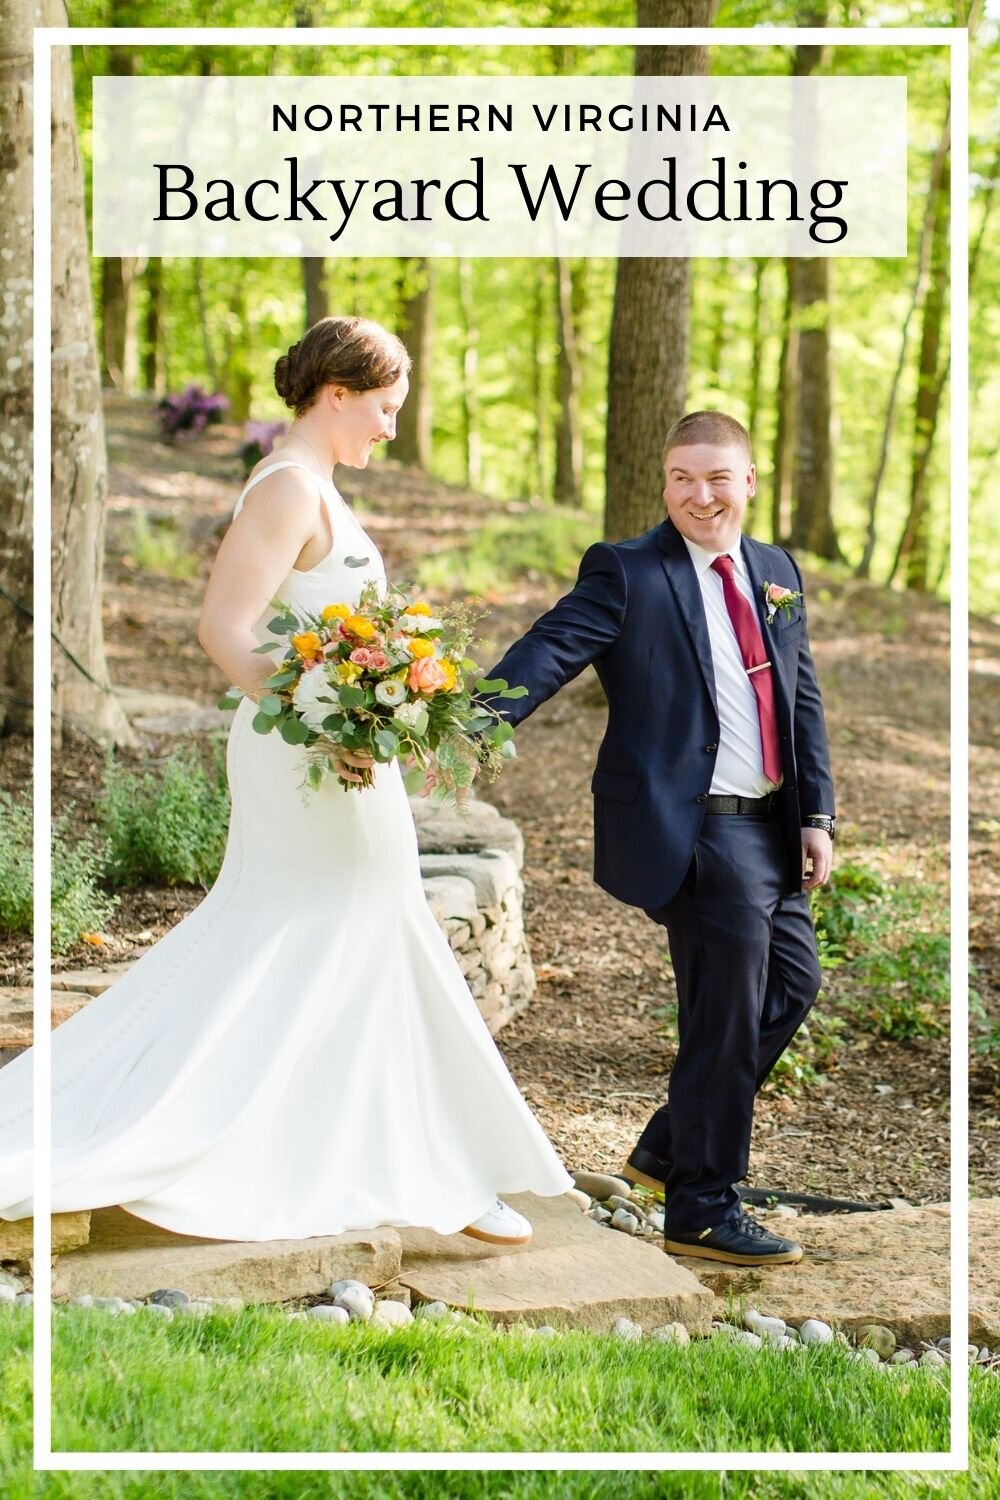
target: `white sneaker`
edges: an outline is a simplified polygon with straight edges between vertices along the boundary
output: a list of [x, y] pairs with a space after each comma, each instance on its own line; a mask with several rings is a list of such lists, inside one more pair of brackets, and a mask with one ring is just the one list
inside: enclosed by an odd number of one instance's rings
[[505, 1203], [498, 1197], [493, 1206], [462, 1231], [466, 1235], [489, 1243], [507, 1245], [527, 1244], [532, 1239], [532, 1227], [528, 1220]]

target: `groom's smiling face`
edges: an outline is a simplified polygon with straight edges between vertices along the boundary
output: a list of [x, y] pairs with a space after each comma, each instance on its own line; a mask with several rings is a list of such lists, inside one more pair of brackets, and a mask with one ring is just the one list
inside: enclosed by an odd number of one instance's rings
[[729, 550], [737, 540], [748, 501], [755, 491], [756, 472], [747, 451], [737, 444], [719, 445], [705, 443], [673, 447], [666, 454], [664, 466], [665, 478], [664, 498], [669, 519], [684, 537], [709, 551], [720, 553]]

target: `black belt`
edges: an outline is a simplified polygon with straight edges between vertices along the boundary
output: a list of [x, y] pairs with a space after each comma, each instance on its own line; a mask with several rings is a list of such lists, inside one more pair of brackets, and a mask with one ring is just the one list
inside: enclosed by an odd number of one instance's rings
[[706, 814], [719, 814], [761, 816], [770, 814], [775, 810], [777, 794], [773, 792], [759, 798], [752, 798], [733, 795], [709, 795], [707, 799]]

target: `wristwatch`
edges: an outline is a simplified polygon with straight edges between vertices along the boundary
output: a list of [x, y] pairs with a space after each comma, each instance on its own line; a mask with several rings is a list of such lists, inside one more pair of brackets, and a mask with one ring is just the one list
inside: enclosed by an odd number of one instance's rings
[[803, 820], [803, 826], [820, 829], [828, 833], [832, 842], [836, 838], [836, 815], [824, 814], [809, 814]]

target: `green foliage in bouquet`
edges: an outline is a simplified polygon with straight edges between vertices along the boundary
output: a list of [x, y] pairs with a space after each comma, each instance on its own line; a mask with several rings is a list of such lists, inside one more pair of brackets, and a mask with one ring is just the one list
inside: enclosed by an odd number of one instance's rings
[[[255, 648], [261, 654], [283, 652], [280, 663], [263, 683], [252, 724], [258, 734], [278, 733], [287, 744], [306, 748], [306, 786], [317, 791], [336, 764], [335, 751], [365, 755], [384, 765], [398, 758], [408, 764], [406, 788], [413, 793], [430, 783], [438, 799], [457, 799], [470, 785], [480, 766], [492, 780], [515, 751], [513, 730], [489, 700], [519, 698], [528, 690], [477, 677], [479, 668], [470, 655], [477, 616], [461, 606], [436, 617], [424, 601], [409, 602], [401, 588], [389, 586], [383, 595], [372, 581], [365, 585], [357, 606], [333, 602], [317, 614], [300, 615], [277, 600], [267, 630], [272, 638]], [[339, 777], [344, 788], [372, 785], [373, 775], [367, 770], [358, 784]], [[243, 695], [234, 689], [219, 706], [236, 707]]]

